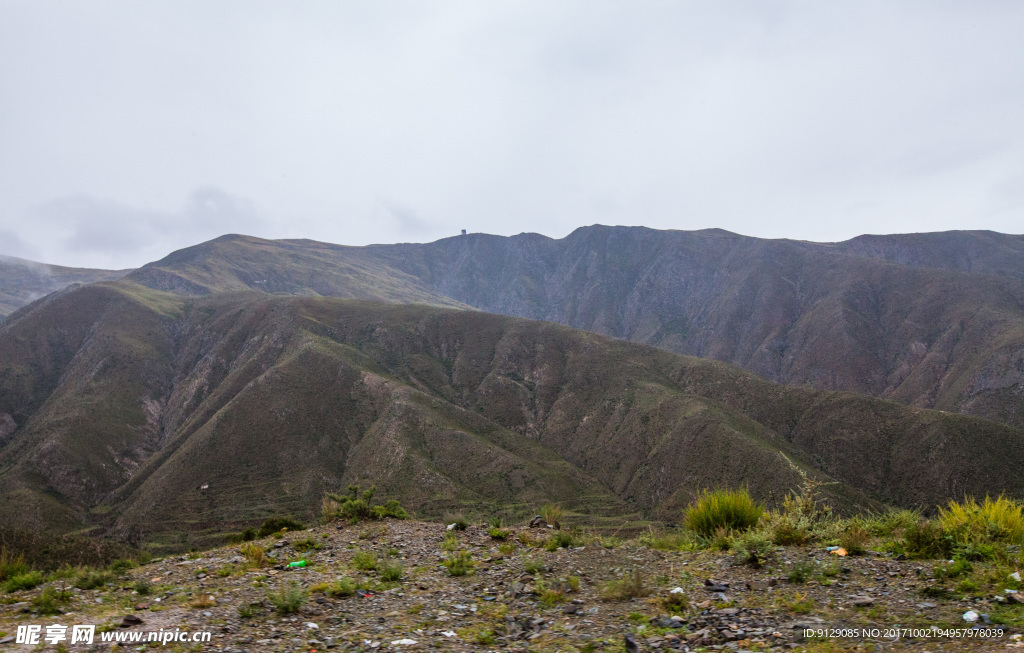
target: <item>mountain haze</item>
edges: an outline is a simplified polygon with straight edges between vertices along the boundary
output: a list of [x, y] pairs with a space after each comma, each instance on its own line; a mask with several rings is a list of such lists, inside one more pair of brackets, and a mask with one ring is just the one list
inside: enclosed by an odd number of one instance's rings
[[50, 293], [76, 283], [84, 284], [119, 279], [129, 272], [129, 270], [117, 271], [73, 268], [44, 264], [17, 258], [0, 255], [0, 321], [19, 308]]

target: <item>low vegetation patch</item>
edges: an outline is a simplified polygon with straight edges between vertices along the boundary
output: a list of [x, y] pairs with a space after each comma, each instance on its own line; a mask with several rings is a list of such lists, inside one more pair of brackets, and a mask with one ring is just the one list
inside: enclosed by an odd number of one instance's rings
[[268, 592], [267, 597], [279, 614], [286, 615], [298, 612], [307, 599], [307, 592], [297, 583], [289, 583], [280, 587], [278, 591], [274, 592]]
[[744, 531], [756, 525], [764, 512], [763, 507], [753, 501], [746, 489], [734, 490], [705, 490], [694, 503], [689, 506], [685, 513], [685, 522], [693, 531], [705, 537], [711, 537], [719, 527], [734, 531]]
[[650, 594], [650, 590], [645, 583], [642, 572], [638, 569], [634, 569], [630, 574], [624, 575], [620, 578], [609, 582], [602, 586], [599, 593], [602, 599], [613, 601], [622, 601], [646, 596]]
[[348, 488], [348, 495], [342, 495], [331, 493], [326, 494], [322, 503], [322, 517], [324, 524], [339, 520], [354, 524], [364, 520], [392, 518], [404, 520], [410, 518], [409, 514], [400, 504], [397, 500], [390, 500], [380, 505], [373, 505], [372, 500], [376, 491], [376, 487], [372, 486], [360, 494], [360, 486], [351, 484]]

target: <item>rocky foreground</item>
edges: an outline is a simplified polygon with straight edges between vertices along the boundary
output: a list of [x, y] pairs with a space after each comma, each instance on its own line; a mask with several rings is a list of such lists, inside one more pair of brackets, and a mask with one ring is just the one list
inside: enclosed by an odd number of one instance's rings
[[[498, 540], [478, 525], [459, 532], [436, 523], [391, 520], [347, 526], [326, 526], [211, 551], [160, 560], [128, 570], [97, 589], [73, 589], [74, 578], [54, 580], [33, 589], [7, 594], [0, 616], [4, 648], [43, 650], [106, 650], [120, 645], [96, 642], [91, 646], [43, 643], [34, 647], [14, 643], [18, 625], [97, 624], [100, 631], [212, 631], [209, 644], [148, 645], [168, 651], [349, 651], [438, 649], [445, 651], [728, 651], [849, 650], [988, 651], [1021, 646], [1015, 619], [1024, 618], [1018, 595], [964, 597], [934, 592], [933, 568], [944, 563], [899, 560], [882, 553], [843, 557], [811, 547], [778, 547], [770, 563], [756, 570], [724, 551], [666, 552], [631, 542], [577, 537], [572, 546], [549, 550], [538, 545], [553, 532], [550, 528], [511, 528]], [[40, 601], [41, 595], [63, 591], [57, 603]], [[841, 630], [853, 637], [818, 637], [822, 634]], [[969, 610], [979, 615], [974, 625], [963, 620]], [[460, 557], [465, 566], [443, 562]]]

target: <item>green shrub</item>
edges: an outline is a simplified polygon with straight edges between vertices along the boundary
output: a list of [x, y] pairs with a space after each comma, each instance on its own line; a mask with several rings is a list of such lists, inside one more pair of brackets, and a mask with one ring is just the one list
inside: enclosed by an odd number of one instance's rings
[[12, 593], [18, 591], [31, 589], [43, 583], [44, 579], [40, 571], [30, 571], [25, 573], [13, 576], [3, 583], [3, 589], [8, 593]]
[[488, 523], [489, 527], [493, 529], [501, 529], [503, 526], [503, 521], [501, 517], [497, 516], [493, 516], [489, 518]]
[[902, 510], [890, 510], [882, 514], [873, 516], [869, 518], [867, 528], [872, 535], [880, 537], [891, 537], [897, 530], [904, 529], [910, 526], [918, 523], [921, 519], [920, 513], [910, 510], [900, 509]]
[[307, 599], [307, 594], [298, 583], [293, 582], [286, 585], [282, 585], [277, 592], [268, 592], [267, 598], [279, 613], [283, 615], [292, 614], [298, 612]]
[[801, 584], [806, 583], [813, 574], [815, 570], [814, 565], [806, 562], [799, 562], [789, 566], [787, 577], [790, 583]]
[[570, 548], [576, 544], [573, 535], [567, 531], [558, 531], [551, 534], [551, 536], [544, 542], [544, 548], [549, 551], [554, 551], [560, 548]]
[[126, 559], [116, 559], [109, 566], [110, 571], [116, 574], [133, 568], [138, 565], [134, 561]]
[[386, 502], [382, 505], [372, 507], [373, 516], [377, 519], [392, 518], [402, 520], [410, 519], [410, 515], [400, 504], [397, 500], [393, 499]]
[[939, 558], [946, 559], [951, 555], [953, 547], [953, 539], [944, 533], [940, 525], [931, 520], [924, 519], [905, 528], [903, 538], [897, 542], [908, 557], [916, 559], [932, 559]]
[[722, 490], [705, 490], [695, 502], [688, 507], [685, 514], [685, 522], [692, 530], [705, 537], [711, 536], [717, 529], [722, 528], [737, 531], [747, 530], [757, 524], [764, 511], [762, 507], [754, 502], [745, 488], [736, 491]]
[[400, 581], [403, 576], [404, 570], [401, 564], [397, 563], [383, 563], [377, 565], [377, 571], [382, 581], [393, 582]]
[[756, 568], [763, 566], [770, 558], [772, 551], [772, 544], [770, 540], [766, 535], [752, 531], [748, 531], [734, 541], [734, 550], [741, 561]]
[[20, 554], [16, 556], [8, 551], [5, 546], [0, 549], [0, 582], [4, 582], [13, 577], [23, 575], [30, 571], [29, 565], [24, 561], [24, 556]]
[[534, 558], [530, 558], [524, 564], [524, 571], [529, 574], [535, 574], [543, 572], [545, 568], [544, 564], [541, 560]]
[[71, 592], [65, 589], [58, 589], [51, 586], [44, 589], [39, 595], [34, 598], [32, 602], [40, 614], [45, 615], [54, 615], [62, 613], [57, 604], [64, 604], [71, 600], [72, 596]]
[[958, 557], [953, 563], [936, 565], [933, 571], [933, 576], [940, 580], [953, 579], [968, 575], [973, 571], [973, 565], [968, 561]]
[[616, 580], [611, 581], [607, 583], [599, 589], [599, 594], [602, 599], [607, 600], [614, 600], [621, 601], [646, 596], [651, 593], [644, 581], [643, 575], [639, 569], [634, 569], [631, 574], [625, 575]]
[[444, 520], [446, 524], [453, 525], [453, 530], [458, 531], [464, 531], [470, 526], [468, 521], [463, 515], [446, 515]]
[[261, 538], [283, 531], [298, 531], [305, 530], [306, 527], [301, 523], [286, 517], [277, 517], [266, 520], [257, 531], [257, 535]]
[[683, 614], [688, 607], [688, 601], [684, 592], [671, 592], [661, 598], [660, 603], [661, 607], [670, 615], [677, 614]]
[[1000, 495], [996, 500], [988, 497], [980, 504], [972, 498], [967, 498], [962, 502], [951, 501], [945, 509], [940, 507], [938, 521], [943, 531], [951, 537], [956, 544], [966, 544], [1004, 541], [1016, 544], [1024, 544], [1024, 504]]
[[442, 564], [448, 571], [451, 576], [465, 576], [471, 572], [473, 564], [470, 554], [465, 551], [461, 551], [456, 554], [445, 559]]
[[266, 550], [263, 546], [255, 542], [247, 542], [240, 547], [239, 551], [246, 560], [247, 567], [256, 568], [260, 568], [270, 565], [270, 559], [267, 555]]
[[[640, 544], [648, 548], [663, 551], [692, 551], [698, 549], [698, 544], [692, 532], [688, 531], [667, 532], [663, 531], [656, 531], [651, 527], [647, 532], [641, 535], [639, 539]], [[604, 538], [602, 538], [602, 544], [604, 544]]]
[[374, 571], [377, 567], [378, 563], [376, 555], [372, 552], [363, 550], [359, 550], [353, 555], [352, 564], [357, 569], [365, 571]]
[[499, 540], [505, 540], [511, 535], [511, 531], [509, 530], [498, 527], [491, 526], [488, 531], [489, 535], [494, 539]]
[[293, 546], [296, 551], [303, 552], [310, 550], [319, 550], [323, 548], [323, 544], [314, 538], [308, 537], [294, 543]]
[[152, 591], [152, 586], [149, 580], [143, 578], [136, 581], [133, 587], [136, 593], [142, 596], [148, 596]]
[[80, 574], [76, 579], [74, 585], [77, 589], [87, 590], [98, 589], [113, 581], [115, 577], [112, 573], [105, 571], [99, 571], [87, 570]]
[[772, 539], [773, 543], [779, 546], [802, 546], [808, 543], [809, 538], [809, 534], [807, 530], [798, 526], [791, 519], [784, 519], [775, 525], [772, 534]]
[[547, 504], [542, 507], [540, 513], [543, 519], [557, 530], [561, 528], [561, 522], [564, 518], [564, 510], [560, 505], [552, 504]]
[[859, 521], [851, 521], [843, 531], [840, 537], [840, 546], [846, 550], [849, 555], [861, 555], [865, 553], [870, 534]]

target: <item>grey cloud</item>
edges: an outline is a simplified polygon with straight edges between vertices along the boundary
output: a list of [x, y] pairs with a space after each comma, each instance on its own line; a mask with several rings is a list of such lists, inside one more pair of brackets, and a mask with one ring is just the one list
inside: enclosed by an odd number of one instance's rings
[[799, 0], [684, 2], [599, 0], [379, 1], [280, 3], [110, 0], [99, 13], [88, 0], [0, 3], [0, 225], [50, 261], [125, 267], [226, 231], [357, 244], [444, 237], [460, 228], [504, 234], [533, 231], [557, 237], [594, 222], [686, 229], [720, 227], [755, 236], [835, 240], [863, 233], [969, 228], [1021, 231], [1015, 186], [1024, 158], [1024, 52], [1024, 3], [995, 0], [972, 2], [807, 2]]
[[265, 224], [251, 202], [214, 187], [203, 187], [193, 192], [179, 211], [163, 212], [127, 206], [112, 200], [79, 194], [58, 199], [36, 207], [31, 215], [35, 223], [51, 235], [51, 241], [61, 250], [99, 263], [112, 262], [128, 257], [134, 258], [131, 264], [139, 265], [150, 260], [139, 256], [160, 257], [175, 249], [230, 232], [258, 234]]

